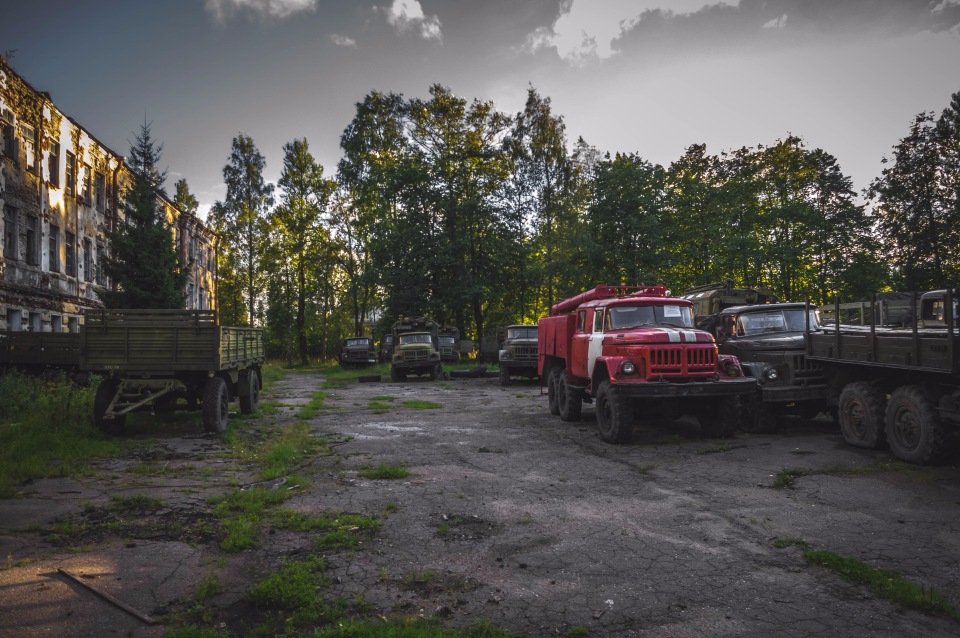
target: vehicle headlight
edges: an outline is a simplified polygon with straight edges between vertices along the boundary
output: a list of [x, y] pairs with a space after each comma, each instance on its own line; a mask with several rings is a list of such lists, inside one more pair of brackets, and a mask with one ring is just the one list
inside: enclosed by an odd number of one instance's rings
[[632, 375], [636, 373], [636, 368], [635, 364], [631, 361], [624, 361], [621, 366], [621, 372], [625, 375]]
[[765, 372], [765, 376], [768, 381], [775, 381], [779, 378], [779, 374], [776, 369], [770, 368]]
[[500, 350], [499, 353], [499, 358], [502, 360], [511, 358], [509, 350]]
[[724, 372], [727, 376], [736, 377], [742, 376], [742, 371], [740, 367], [736, 361], [729, 360], [724, 363]]

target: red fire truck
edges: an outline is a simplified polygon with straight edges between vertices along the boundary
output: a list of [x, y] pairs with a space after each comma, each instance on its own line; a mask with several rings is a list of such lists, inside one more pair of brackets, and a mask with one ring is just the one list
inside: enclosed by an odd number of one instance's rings
[[547, 384], [550, 410], [564, 421], [579, 421], [583, 402], [594, 402], [600, 437], [608, 443], [629, 443], [636, 418], [673, 420], [687, 413], [697, 417], [704, 435], [714, 437], [732, 437], [741, 419], [741, 397], [756, 392], [756, 380], [745, 376], [736, 357], [719, 354], [712, 334], [694, 328], [693, 306], [689, 300], [670, 297], [663, 285], [643, 287], [603, 285], [554, 305], [549, 316], [540, 318], [538, 336], [538, 372]]

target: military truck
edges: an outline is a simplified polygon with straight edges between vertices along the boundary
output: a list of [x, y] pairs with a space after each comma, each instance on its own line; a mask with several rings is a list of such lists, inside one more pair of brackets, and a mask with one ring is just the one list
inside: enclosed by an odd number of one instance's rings
[[392, 326], [391, 333], [393, 337], [394, 351], [391, 361], [391, 380], [404, 382], [409, 374], [420, 375], [428, 374], [432, 381], [442, 375], [442, 366], [438, 349], [439, 339], [439, 325], [434, 321], [425, 317], [402, 317]]
[[391, 362], [394, 350], [393, 340], [393, 336], [390, 332], [382, 336], [379, 345], [379, 361], [382, 363]]
[[719, 353], [737, 356], [746, 375], [757, 380], [757, 390], [744, 401], [745, 414], [739, 429], [749, 432], [769, 432], [775, 429], [779, 415], [793, 414], [811, 419], [826, 408], [825, 402], [827, 388], [822, 366], [806, 358], [805, 332], [819, 330], [819, 313], [817, 307], [802, 303], [776, 303], [760, 305], [737, 306], [721, 310], [718, 333]]
[[637, 418], [670, 422], [687, 413], [697, 418], [704, 436], [733, 437], [741, 419], [741, 398], [756, 392], [756, 380], [745, 376], [735, 356], [719, 354], [712, 334], [695, 329], [692, 302], [669, 296], [664, 285], [652, 286], [600, 286], [552, 306], [551, 315], [540, 318], [538, 334], [538, 368], [541, 380], [546, 379], [549, 410], [563, 421], [580, 421], [583, 402], [594, 402], [599, 435], [607, 443], [629, 443]]
[[365, 367], [377, 364], [377, 351], [372, 339], [369, 337], [350, 337], [342, 340], [340, 344], [339, 353], [338, 357], [340, 366], [345, 368], [354, 367]]
[[458, 328], [450, 326], [441, 326], [439, 329], [439, 347], [441, 362], [458, 363], [461, 355], [460, 344], [460, 332]]
[[719, 313], [724, 309], [735, 306], [775, 303], [780, 301], [771, 289], [765, 287], [749, 288], [736, 288], [732, 279], [728, 278], [723, 282], [713, 283], [692, 288], [682, 293], [679, 297], [690, 301], [693, 307], [695, 325], [699, 328], [710, 332], [716, 336], [716, 328]]
[[537, 347], [538, 325], [517, 324], [508, 326], [503, 329], [498, 356], [499, 368], [499, 380], [501, 387], [509, 384], [511, 376], [521, 376], [534, 379], [538, 374], [538, 351]]
[[122, 431], [128, 413], [141, 411], [154, 412], [181, 409], [202, 410], [204, 429], [212, 433], [222, 433], [226, 430], [230, 401], [239, 400], [241, 413], [254, 413], [259, 407], [261, 384], [260, 371], [266, 359], [262, 329], [220, 326], [214, 310], [142, 310], [101, 310], [88, 314], [80, 332], [80, 370], [104, 376], [94, 397], [94, 422], [104, 432], [115, 434]]

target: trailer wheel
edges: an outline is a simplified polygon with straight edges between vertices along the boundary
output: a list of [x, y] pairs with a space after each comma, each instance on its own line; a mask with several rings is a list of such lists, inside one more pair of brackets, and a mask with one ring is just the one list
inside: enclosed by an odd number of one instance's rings
[[548, 401], [549, 410], [552, 415], [558, 415], [560, 411], [557, 386], [561, 368], [553, 367], [550, 372], [547, 379]]
[[566, 422], [575, 422], [581, 419], [582, 410], [583, 390], [572, 388], [568, 385], [565, 373], [561, 373], [558, 377], [557, 386], [557, 395], [560, 420]]
[[775, 431], [777, 426], [777, 414], [775, 409], [770, 404], [764, 403], [758, 394], [753, 394], [742, 405], [742, 418], [739, 424], [739, 429], [744, 432], [751, 433], [767, 433]]
[[939, 417], [937, 408], [927, 394], [919, 386], [903, 386], [894, 391], [887, 406], [885, 418], [886, 434], [891, 450], [897, 458], [910, 463], [929, 464], [939, 462], [947, 451], [947, 435]]
[[500, 364], [499, 371], [499, 382], [500, 386], [506, 386], [510, 384], [510, 374], [509, 369]]
[[240, 374], [240, 384], [246, 388], [247, 396], [239, 395], [239, 401], [241, 413], [248, 414], [254, 413], [258, 410], [260, 401], [260, 385], [259, 376], [256, 370], [251, 368], [245, 371]]
[[838, 407], [840, 427], [844, 440], [851, 446], [877, 450], [885, 444], [884, 421], [884, 396], [878, 388], [866, 382], [854, 382], [846, 385], [840, 394]]
[[118, 379], [102, 379], [97, 389], [94, 399], [94, 422], [97, 428], [106, 434], [111, 435], [117, 435], [121, 433], [124, 427], [126, 415], [115, 416], [110, 419], [105, 419], [104, 417], [108, 408], [116, 395], [120, 382]]
[[632, 400], [613, 387], [609, 380], [603, 380], [599, 386], [596, 398], [596, 418], [601, 438], [607, 443], [620, 444], [629, 443], [632, 437], [634, 421], [634, 413]]
[[226, 429], [229, 412], [229, 397], [226, 383], [221, 377], [212, 377], [206, 382], [202, 401], [203, 423], [205, 431], [221, 435]]
[[698, 417], [703, 435], [712, 438], [729, 438], [734, 436], [737, 428], [743, 426], [741, 399], [735, 396], [721, 398], [715, 402], [711, 402], [706, 409]]

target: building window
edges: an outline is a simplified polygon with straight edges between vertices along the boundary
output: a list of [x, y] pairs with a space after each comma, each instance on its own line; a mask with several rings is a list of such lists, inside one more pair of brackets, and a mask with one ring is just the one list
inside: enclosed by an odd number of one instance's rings
[[77, 333], [79, 324], [77, 317], [68, 317], [68, 332], [73, 333]]
[[18, 248], [18, 235], [17, 220], [18, 218], [17, 209], [5, 206], [4, 211], [4, 258], [19, 259]]
[[92, 206], [91, 174], [92, 170], [89, 164], [84, 164], [82, 182], [82, 194], [84, 203], [88, 206]]
[[66, 232], [65, 247], [65, 274], [69, 276], [77, 276], [76, 265], [76, 235], [70, 232]]
[[29, 315], [28, 329], [32, 332], [42, 332], [42, 318], [40, 313], [30, 312]]
[[107, 281], [105, 276], [104, 267], [104, 261], [106, 254], [104, 242], [98, 241], [96, 247], [96, 281], [98, 285], [105, 286]]
[[26, 263], [30, 265], [39, 265], [39, 234], [38, 230], [39, 224], [37, 216], [27, 216], [26, 223]]
[[13, 115], [11, 111], [4, 109], [0, 118], [0, 126], [2, 126], [2, 153], [7, 157], [17, 161], [17, 149]]
[[105, 175], [101, 172], [96, 172], [94, 178], [94, 191], [96, 210], [100, 212], [104, 212], [106, 203], [106, 194]]
[[85, 281], [92, 281], [93, 276], [92, 253], [92, 244], [89, 238], [83, 238], [83, 271], [84, 269], [83, 277]]
[[68, 151], [66, 152], [65, 193], [68, 195], [74, 195], [76, 187], [76, 159], [74, 154]]
[[22, 330], [22, 319], [21, 310], [17, 309], [8, 309], [6, 314], [7, 324], [7, 331], [17, 332]]
[[36, 172], [35, 161], [36, 135], [34, 128], [29, 125], [21, 123], [21, 135], [23, 139], [26, 159], [27, 170], [31, 172]]
[[58, 226], [51, 224], [49, 228], [48, 248], [49, 256], [49, 271], [55, 273], [60, 272], [59, 251], [59, 234], [60, 230]]
[[58, 188], [60, 187], [60, 145], [56, 142], [51, 142], [48, 158], [48, 166], [49, 180], [50, 184]]
[[62, 315], [51, 315], [51, 332], [58, 333], [62, 332]]

